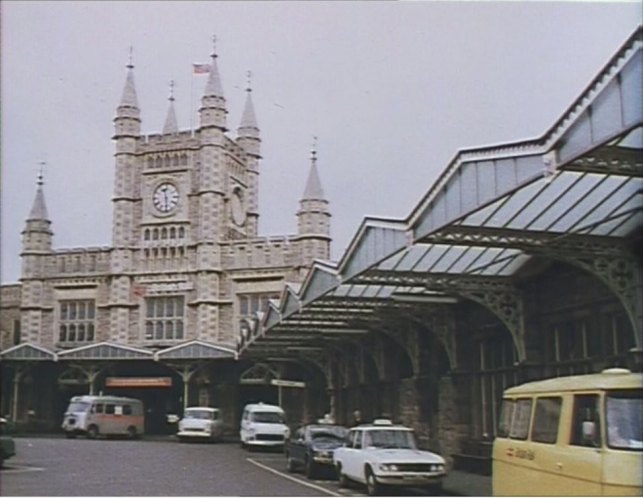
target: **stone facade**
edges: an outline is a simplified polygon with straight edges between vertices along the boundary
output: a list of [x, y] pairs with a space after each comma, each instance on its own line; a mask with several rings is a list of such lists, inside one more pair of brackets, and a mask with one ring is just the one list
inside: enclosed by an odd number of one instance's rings
[[[269, 297], [278, 297], [286, 282], [300, 282], [313, 258], [328, 259], [330, 250], [330, 214], [318, 178], [315, 152], [308, 181], [298, 212], [298, 234], [266, 237], [257, 234], [259, 196], [260, 140], [249, 88], [242, 122], [234, 138], [227, 134], [225, 100], [221, 91], [215, 55], [200, 110], [200, 126], [194, 131], [176, 129], [172, 97], [163, 134], [142, 135], [132, 67], [129, 66], [123, 97], [114, 120], [115, 178], [113, 197], [113, 246], [100, 248], [54, 249], [52, 223], [47, 217], [41, 180], [23, 236], [21, 285], [3, 289], [3, 293], [12, 295], [2, 303], [3, 350], [14, 344], [15, 319], [21, 322], [20, 342], [30, 342], [52, 350], [77, 347], [100, 340], [157, 349], [196, 339], [235, 349], [242, 317], [251, 315]], [[146, 331], [146, 301], [162, 297], [180, 298], [184, 306], [182, 332], [168, 337]], [[62, 301], [91, 301], [95, 307], [94, 339], [62, 337], [59, 330]], [[252, 305], [239, 304], [240, 295], [260, 298]]]

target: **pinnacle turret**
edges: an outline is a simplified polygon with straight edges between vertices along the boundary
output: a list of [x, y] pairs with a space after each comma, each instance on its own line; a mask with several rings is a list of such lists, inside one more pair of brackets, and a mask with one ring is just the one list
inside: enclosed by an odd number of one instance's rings
[[132, 49], [130, 48], [129, 60], [127, 66], [127, 76], [120, 103], [117, 108], [117, 114], [114, 120], [115, 130], [114, 139], [126, 137], [135, 138], [140, 135], [140, 111], [138, 105], [138, 101], [134, 83], [133, 67], [132, 60]]
[[325, 200], [324, 193], [319, 176], [317, 166], [317, 154], [315, 146], [311, 152], [311, 165], [308, 177], [302, 199], [302, 201], [311, 200]]
[[240, 124], [237, 130], [237, 141], [242, 148], [250, 155], [260, 159], [260, 131], [257, 122], [252, 97], [252, 91], [250, 83], [251, 72], [248, 70], [248, 85], [246, 89], [246, 100]]
[[217, 97], [224, 98], [222, 85], [218, 70], [216, 48], [215, 44], [216, 42], [216, 37], [213, 37], [213, 51], [211, 55], [212, 62], [211, 63], [208, 80], [204, 92], [204, 97]]
[[[225, 99], [218, 70], [216, 48], [214, 47], [211, 55], [212, 61], [209, 68], [209, 75], [201, 101], [201, 107], [199, 110], [201, 128], [209, 128], [213, 127], [225, 132], [227, 131], [226, 124], [226, 116], [227, 112]], [[216, 37], [213, 37], [213, 45], [216, 41]]]
[[41, 170], [38, 176], [36, 195], [22, 234], [23, 236], [23, 255], [47, 252], [51, 250], [52, 238], [53, 234], [50, 227], [51, 223], [49, 219], [44, 197], [43, 184], [43, 175]]
[[178, 128], [175, 110], [174, 105], [174, 98], [173, 93], [174, 83], [172, 80], [170, 83], [170, 91], [168, 112], [166, 118], [163, 130], [163, 134], [169, 134], [178, 133]]
[[311, 164], [306, 184], [297, 215], [299, 240], [302, 245], [303, 254], [307, 255], [301, 262], [304, 267], [310, 265], [313, 259], [328, 259], [330, 254], [330, 218], [329, 203], [325, 198], [317, 167], [317, 161], [316, 138], [311, 153]]
[[127, 65], [128, 71], [125, 84], [122, 95], [120, 105], [119, 107], [125, 107], [138, 108], [138, 103], [137, 96], [135, 88], [133, 70], [134, 67], [132, 63], [132, 50], [130, 47], [130, 55], [129, 60]]
[[38, 174], [37, 189], [33, 204], [27, 221], [48, 221], [48, 213], [45, 202], [43, 187], [44, 182], [42, 172]]

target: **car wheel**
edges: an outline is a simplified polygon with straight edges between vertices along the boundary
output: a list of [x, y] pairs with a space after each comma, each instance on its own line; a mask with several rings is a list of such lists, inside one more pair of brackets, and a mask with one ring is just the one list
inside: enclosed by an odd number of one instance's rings
[[375, 476], [370, 467], [366, 469], [366, 478], [367, 492], [369, 496], [375, 496], [380, 494], [381, 490], [381, 485], [377, 481]]
[[88, 428], [87, 433], [87, 435], [89, 439], [95, 439], [98, 435], [99, 431], [97, 426], [96, 425], [92, 425]]
[[296, 470], [296, 466], [294, 461], [290, 454], [288, 454], [286, 455], [287, 461], [287, 471], [291, 473], [295, 472]]
[[312, 479], [316, 476], [316, 467], [315, 462], [310, 459], [311, 458], [306, 458], [305, 463], [305, 474], [307, 478]]
[[349, 480], [347, 476], [342, 472], [342, 469], [341, 464], [337, 464], [336, 469], [337, 477], [338, 479], [338, 483], [341, 488], [348, 488], [349, 486]]
[[131, 427], [128, 427], [127, 431], [129, 439], [136, 439], [138, 435], [137, 432], [136, 428], [133, 426], [129, 426]]

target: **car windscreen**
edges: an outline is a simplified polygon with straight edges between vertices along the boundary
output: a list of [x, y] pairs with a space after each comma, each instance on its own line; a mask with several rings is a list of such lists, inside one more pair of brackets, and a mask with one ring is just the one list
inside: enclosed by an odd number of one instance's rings
[[67, 412], [74, 413], [80, 413], [89, 411], [90, 405], [90, 403], [86, 402], [71, 402], [67, 408]]
[[193, 410], [186, 410], [184, 414], [184, 418], [201, 419], [216, 419], [216, 413], [208, 410], [201, 410], [195, 409]]
[[345, 439], [348, 432], [347, 428], [340, 426], [322, 426], [318, 427], [310, 427], [310, 437], [313, 439], [329, 438], [343, 440]]
[[264, 423], [284, 423], [284, 414], [277, 412], [254, 412], [251, 416], [251, 420], [255, 422]]
[[624, 390], [607, 392], [606, 401], [607, 431], [607, 443], [609, 447], [620, 449], [639, 450], [643, 450], [643, 397], [640, 389]]
[[409, 430], [373, 430], [371, 431], [366, 431], [365, 434], [364, 447], [390, 448], [413, 449], [417, 449], [413, 432]]

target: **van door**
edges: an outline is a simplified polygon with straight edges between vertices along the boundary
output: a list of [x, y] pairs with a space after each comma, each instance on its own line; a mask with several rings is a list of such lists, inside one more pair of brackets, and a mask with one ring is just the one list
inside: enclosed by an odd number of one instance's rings
[[602, 451], [600, 409], [600, 397], [598, 393], [588, 394], [574, 394], [572, 401], [572, 410], [566, 424], [568, 429], [563, 435], [564, 439], [558, 447], [558, 452], [552, 456], [553, 470], [559, 477], [556, 481], [560, 482], [563, 486], [552, 490], [555, 494], [566, 495], [595, 496], [602, 493], [601, 479], [602, 471]]

